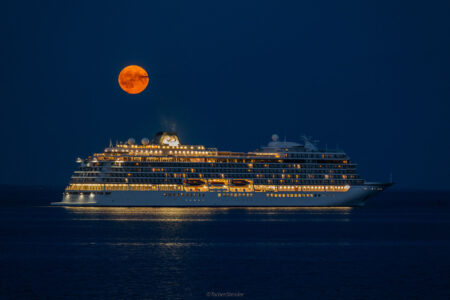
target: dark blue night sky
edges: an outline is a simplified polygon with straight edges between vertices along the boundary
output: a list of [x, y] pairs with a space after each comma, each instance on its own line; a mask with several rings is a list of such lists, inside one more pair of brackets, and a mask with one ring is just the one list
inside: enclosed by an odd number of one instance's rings
[[[274, 132], [290, 140], [298, 140], [301, 134], [311, 135], [333, 149], [338, 143], [357, 163], [364, 179], [386, 181], [392, 172], [398, 188], [447, 189], [450, 178], [450, 121], [450, 1], [444, 1], [197, 1], [77, 1], [70, 4], [65, 1], [6, 1], [0, 12], [2, 40], [0, 81], [2, 160], [0, 183], [21, 184], [63, 185], [68, 182], [78, 156], [84, 157], [103, 150], [110, 141], [149, 137], [159, 130], [176, 128], [182, 142], [235, 151], [251, 151], [267, 143]], [[128, 95], [121, 90], [117, 82], [119, 71], [128, 64], [139, 64], [150, 73], [150, 87], [140, 95]]]

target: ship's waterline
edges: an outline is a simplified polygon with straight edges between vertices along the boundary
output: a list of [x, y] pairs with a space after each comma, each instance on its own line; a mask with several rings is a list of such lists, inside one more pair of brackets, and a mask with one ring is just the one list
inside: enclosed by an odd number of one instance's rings
[[150, 141], [144, 137], [141, 145], [136, 145], [134, 139], [130, 138], [126, 143], [112, 144], [102, 153], [97, 153], [85, 159], [78, 159], [79, 167], [75, 172], [61, 202], [52, 203], [53, 205], [74, 206], [146, 206], [169, 207], [187, 206], [200, 207], [235, 207], [337, 207], [360, 206], [372, 195], [381, 191], [392, 183], [367, 183], [358, 176], [356, 166], [343, 151], [322, 151], [305, 136], [303, 144], [290, 142], [279, 142], [276, 134], [268, 146], [254, 152], [244, 153], [221, 151], [196, 145], [181, 145], [176, 133], [160, 132]]

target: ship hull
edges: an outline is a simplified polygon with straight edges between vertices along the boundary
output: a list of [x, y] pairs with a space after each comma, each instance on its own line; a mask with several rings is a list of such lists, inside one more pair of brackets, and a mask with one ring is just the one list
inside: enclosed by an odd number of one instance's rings
[[352, 186], [347, 192], [263, 192], [231, 193], [219, 191], [209, 192], [186, 192], [164, 191], [114, 191], [107, 193], [91, 193], [65, 194], [61, 202], [55, 202], [51, 205], [64, 206], [78, 206], [95, 207], [99, 206], [120, 207], [344, 207], [363, 206], [369, 197], [383, 190], [386, 186], [376, 185], [364, 185], [362, 186]]

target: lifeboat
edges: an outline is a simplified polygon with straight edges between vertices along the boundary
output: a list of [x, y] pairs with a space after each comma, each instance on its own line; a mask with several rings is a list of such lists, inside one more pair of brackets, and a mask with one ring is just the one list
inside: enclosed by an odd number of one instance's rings
[[220, 187], [225, 186], [225, 181], [219, 180], [213, 180], [209, 182], [210, 185], [214, 187]]
[[234, 179], [231, 181], [231, 185], [234, 186], [238, 187], [242, 187], [250, 185], [250, 182], [248, 180], [240, 179]]
[[205, 184], [205, 181], [200, 179], [186, 179], [188, 180], [184, 180], [183, 183], [187, 186], [201, 186]]

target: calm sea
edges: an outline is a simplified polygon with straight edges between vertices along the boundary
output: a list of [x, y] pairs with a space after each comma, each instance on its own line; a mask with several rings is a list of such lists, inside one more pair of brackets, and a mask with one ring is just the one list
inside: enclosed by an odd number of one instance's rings
[[47, 203], [60, 199], [61, 189], [2, 187], [0, 214], [0, 299], [81, 298], [134, 299], [419, 299], [450, 299], [450, 194], [441, 192], [386, 192], [372, 199], [366, 207], [353, 209], [294, 209], [266, 208], [262, 209], [214, 208], [71, 208], [49, 207]]

